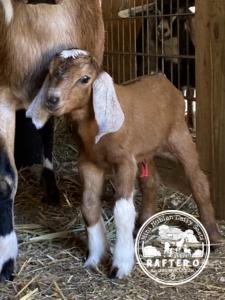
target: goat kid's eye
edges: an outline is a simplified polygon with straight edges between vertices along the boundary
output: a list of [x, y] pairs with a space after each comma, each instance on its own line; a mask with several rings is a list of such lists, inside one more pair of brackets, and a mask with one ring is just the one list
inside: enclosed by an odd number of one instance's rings
[[86, 75], [82, 77], [79, 79], [79, 82], [82, 84], [87, 84], [89, 82], [90, 78], [90, 77]]

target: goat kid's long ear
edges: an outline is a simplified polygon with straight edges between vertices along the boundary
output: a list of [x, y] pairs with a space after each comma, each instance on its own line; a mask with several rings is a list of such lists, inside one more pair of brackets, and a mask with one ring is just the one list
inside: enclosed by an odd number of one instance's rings
[[95, 117], [99, 130], [98, 134], [95, 138], [95, 143], [98, 143], [103, 136], [109, 133], [115, 132], [119, 130], [122, 126], [124, 122], [125, 117], [117, 97], [112, 78], [105, 72], [101, 72], [93, 83], [93, 105], [94, 109]]
[[26, 113], [26, 117], [31, 118], [33, 123], [37, 129], [39, 129], [43, 127], [49, 118], [50, 116], [49, 112], [45, 109], [43, 104], [46, 99], [47, 95], [47, 89], [49, 81], [49, 76], [47, 76], [41, 88], [36, 96], [28, 108]]

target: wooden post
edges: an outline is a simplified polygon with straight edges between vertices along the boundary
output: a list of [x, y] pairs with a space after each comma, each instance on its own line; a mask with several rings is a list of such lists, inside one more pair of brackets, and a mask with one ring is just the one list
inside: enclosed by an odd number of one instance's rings
[[213, 204], [216, 212], [217, 219], [225, 219], [225, 0], [196, 0], [196, 16], [195, 20], [196, 32], [196, 76], [197, 80], [196, 84], [197, 90], [197, 146], [199, 153], [202, 168], [209, 176], [211, 184], [211, 192]]

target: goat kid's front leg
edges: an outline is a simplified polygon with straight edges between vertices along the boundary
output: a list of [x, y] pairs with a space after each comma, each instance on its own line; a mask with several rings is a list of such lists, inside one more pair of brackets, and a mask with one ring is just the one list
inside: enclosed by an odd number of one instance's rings
[[83, 188], [83, 196], [81, 209], [83, 217], [87, 227], [88, 243], [88, 257], [85, 263], [85, 267], [95, 268], [100, 262], [106, 252], [106, 248], [107, 244], [105, 234], [105, 229], [103, 221], [101, 214], [101, 198], [100, 200], [104, 179], [104, 174], [103, 170], [98, 168], [93, 164], [89, 162], [80, 162], [79, 168], [84, 187]]
[[126, 159], [122, 164], [118, 166], [116, 174], [116, 184], [117, 194], [116, 201], [114, 209], [114, 215], [116, 231], [116, 242], [114, 250], [112, 270], [111, 277], [115, 277], [121, 279], [128, 275], [132, 271], [135, 261], [134, 241], [133, 234], [135, 223], [136, 214], [133, 199], [134, 187], [137, 169], [135, 160], [131, 156], [130, 160]]
[[14, 230], [13, 211], [13, 204], [17, 186], [17, 171], [15, 165], [13, 152], [14, 152], [15, 119], [15, 102], [9, 90], [2, 87], [0, 90], [0, 282], [13, 279], [14, 265], [18, 250], [16, 234]]

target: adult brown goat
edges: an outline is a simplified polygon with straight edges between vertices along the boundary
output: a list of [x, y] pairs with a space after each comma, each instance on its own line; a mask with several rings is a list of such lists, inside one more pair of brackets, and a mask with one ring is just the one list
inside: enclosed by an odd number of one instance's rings
[[[69, 113], [75, 129], [75, 136], [80, 140], [80, 172], [84, 182], [82, 212], [87, 225], [89, 248], [89, 257], [84, 265], [93, 267], [99, 263], [106, 250], [106, 240], [104, 232], [104, 227], [101, 217], [101, 208], [100, 197], [105, 173], [107, 169], [114, 169], [115, 173], [116, 193], [116, 201], [114, 212], [117, 238], [113, 258], [113, 268], [116, 277], [122, 278], [130, 273], [134, 264], [134, 250], [133, 233], [135, 221], [135, 208], [133, 202], [134, 183], [137, 171], [137, 164], [145, 160], [150, 162], [155, 155], [163, 150], [167, 150], [177, 157], [183, 165], [187, 176], [190, 182], [194, 197], [199, 210], [201, 220], [208, 231], [211, 241], [217, 241], [220, 237], [215, 220], [213, 208], [210, 200], [209, 185], [206, 177], [200, 169], [196, 150], [184, 118], [184, 100], [182, 95], [164, 75], [145, 76], [139, 81], [133, 84], [125, 86], [114, 85], [111, 77], [105, 72], [100, 72], [99, 65], [93, 56], [86, 51], [76, 49], [68, 51], [64, 51], [53, 60], [49, 68], [49, 73], [40, 91], [28, 109], [27, 114], [38, 128], [44, 125], [47, 119], [52, 115], [58, 116]], [[154, 203], [150, 203], [151, 185], [150, 179], [143, 182], [144, 200], [144, 219], [154, 213]]]
[[[104, 40], [104, 27], [102, 17], [100, 0], [70, 0], [52, 1], [0, 0], [0, 7], [0, 118], [0, 281], [11, 279], [14, 268], [14, 264], [17, 253], [17, 242], [16, 235], [14, 231], [13, 212], [13, 203], [17, 188], [17, 171], [15, 166], [13, 153], [14, 143], [15, 119], [15, 110], [22, 108], [26, 108], [37, 93], [46, 75], [49, 63], [52, 57], [64, 49], [75, 47], [79, 47], [86, 48], [94, 53], [99, 64], [102, 63]], [[59, 3], [56, 5], [49, 5], [49, 3]], [[25, 2], [35, 4], [37, 5], [25, 4]]]

